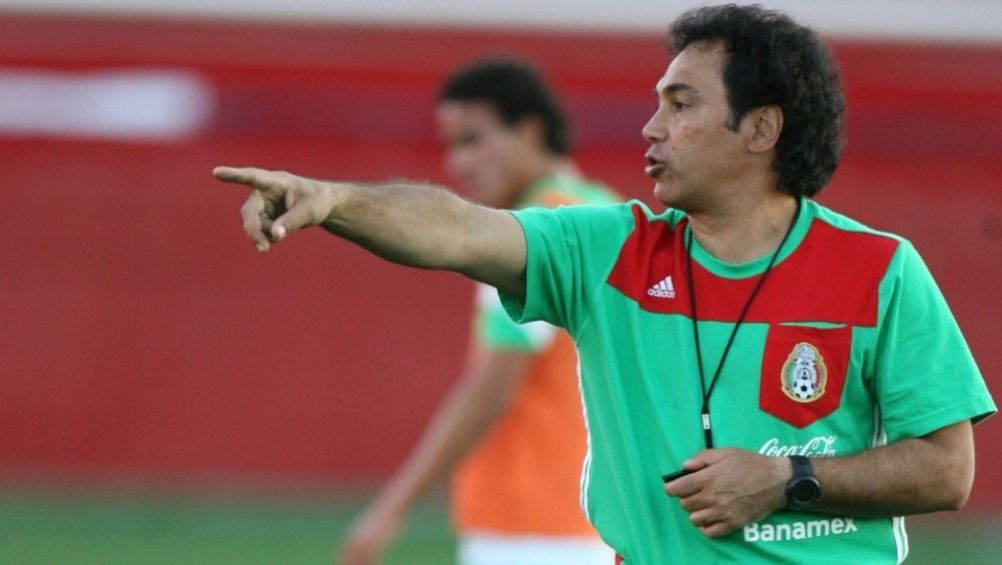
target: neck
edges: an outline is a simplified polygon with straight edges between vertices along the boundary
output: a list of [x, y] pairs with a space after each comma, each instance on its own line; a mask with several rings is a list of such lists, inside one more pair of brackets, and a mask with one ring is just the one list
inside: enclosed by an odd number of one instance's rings
[[742, 263], [754, 260], [774, 252], [790, 228], [795, 216], [797, 207], [795, 198], [789, 195], [776, 193], [750, 205], [725, 207], [711, 212], [701, 212], [690, 214], [690, 225], [694, 236], [702, 248], [721, 261], [732, 263]]
[[558, 177], [581, 178], [581, 174], [575, 163], [569, 158], [565, 156], [549, 155], [538, 162], [531, 172], [530, 177], [533, 179], [527, 185], [549, 177]]
[[531, 162], [527, 162], [512, 187], [511, 202], [502, 203], [502, 207], [509, 207], [514, 204], [527, 189], [543, 179], [554, 177], [577, 179], [583, 178], [581, 172], [570, 158], [563, 156], [547, 156]]

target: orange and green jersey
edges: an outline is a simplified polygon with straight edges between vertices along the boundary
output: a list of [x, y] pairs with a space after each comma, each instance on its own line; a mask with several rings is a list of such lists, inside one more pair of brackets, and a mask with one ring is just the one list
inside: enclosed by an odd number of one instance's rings
[[[461, 463], [454, 477], [452, 497], [454, 523], [459, 532], [495, 532], [518, 535], [569, 536], [596, 536], [586, 519], [579, 503], [581, 469], [588, 449], [577, 376], [577, 355], [573, 342], [564, 331], [544, 322], [517, 324], [508, 318], [493, 288], [481, 286], [478, 290], [474, 337], [479, 347], [491, 350], [519, 351], [535, 354], [527, 373], [522, 379], [509, 408], [489, 433]], [[618, 200], [609, 190], [599, 185], [560, 177], [550, 177], [526, 189], [519, 207], [551, 207], [589, 203], [612, 203]]]
[[[702, 536], [678, 501], [665, 495], [661, 477], [704, 448], [701, 409], [703, 395], [698, 372], [686, 264], [687, 217], [676, 209], [655, 215], [639, 202], [625, 204], [513, 211], [523, 228], [528, 249], [525, 300], [502, 295], [504, 306], [518, 321], [543, 320], [566, 328], [577, 344], [590, 449], [582, 478], [582, 498], [590, 520], [603, 539], [630, 565], [682, 563], [898, 563], [908, 554], [903, 518], [869, 518], [780, 511], [716, 540]], [[980, 421], [996, 409], [964, 338], [923, 261], [908, 241], [864, 226], [807, 199], [787, 241], [741, 326], [709, 401], [715, 447], [735, 447], [771, 456], [843, 456], [925, 434], [964, 420]], [[771, 256], [740, 264], [722, 263], [693, 241], [692, 262], [702, 358], [711, 376], [737, 319]]]

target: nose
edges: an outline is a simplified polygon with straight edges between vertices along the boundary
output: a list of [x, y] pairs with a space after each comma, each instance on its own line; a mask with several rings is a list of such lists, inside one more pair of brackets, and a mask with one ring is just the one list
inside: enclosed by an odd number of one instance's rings
[[645, 140], [651, 143], [662, 142], [667, 140], [668, 134], [667, 124], [663, 116], [660, 106], [654, 113], [642, 129], [642, 134]]

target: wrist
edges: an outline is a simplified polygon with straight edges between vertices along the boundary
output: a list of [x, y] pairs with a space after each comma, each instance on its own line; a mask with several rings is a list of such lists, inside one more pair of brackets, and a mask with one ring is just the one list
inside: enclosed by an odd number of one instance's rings
[[793, 469], [788, 458], [784, 457], [772, 457], [775, 465], [775, 485], [773, 503], [773, 510], [781, 510], [785, 509], [787, 505], [786, 488], [793, 475]]
[[346, 183], [329, 181], [327, 182], [317, 181], [318, 185], [317, 192], [322, 194], [326, 213], [320, 224], [323, 228], [333, 232], [342, 223], [340, 219], [351, 214], [345, 212], [351, 205], [352, 198], [355, 193], [353, 185]]
[[792, 475], [785, 488], [786, 509], [794, 511], [807, 511], [814, 507], [820, 499], [822, 493], [821, 486], [814, 472], [810, 459], [804, 456], [790, 456], [788, 460]]

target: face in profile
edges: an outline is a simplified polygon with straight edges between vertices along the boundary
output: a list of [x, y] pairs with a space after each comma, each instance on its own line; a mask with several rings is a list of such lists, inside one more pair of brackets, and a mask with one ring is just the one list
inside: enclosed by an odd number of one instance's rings
[[710, 43], [696, 42], [675, 57], [655, 88], [658, 99], [658, 108], [642, 131], [651, 145], [647, 152], [647, 174], [656, 181], [654, 193], [657, 199], [667, 205], [689, 211], [699, 211], [728, 179], [737, 178], [748, 162], [743, 134], [728, 127], [731, 117], [726, 88], [723, 81], [723, 68], [728, 56], [721, 45]]
[[475, 200], [492, 207], [510, 207], [529, 181], [523, 173], [526, 163], [530, 162], [536, 145], [527, 128], [516, 125], [506, 125], [491, 105], [477, 101], [451, 101], [442, 102], [437, 109], [436, 119], [439, 135], [446, 149], [445, 166], [447, 173], [460, 182]]

